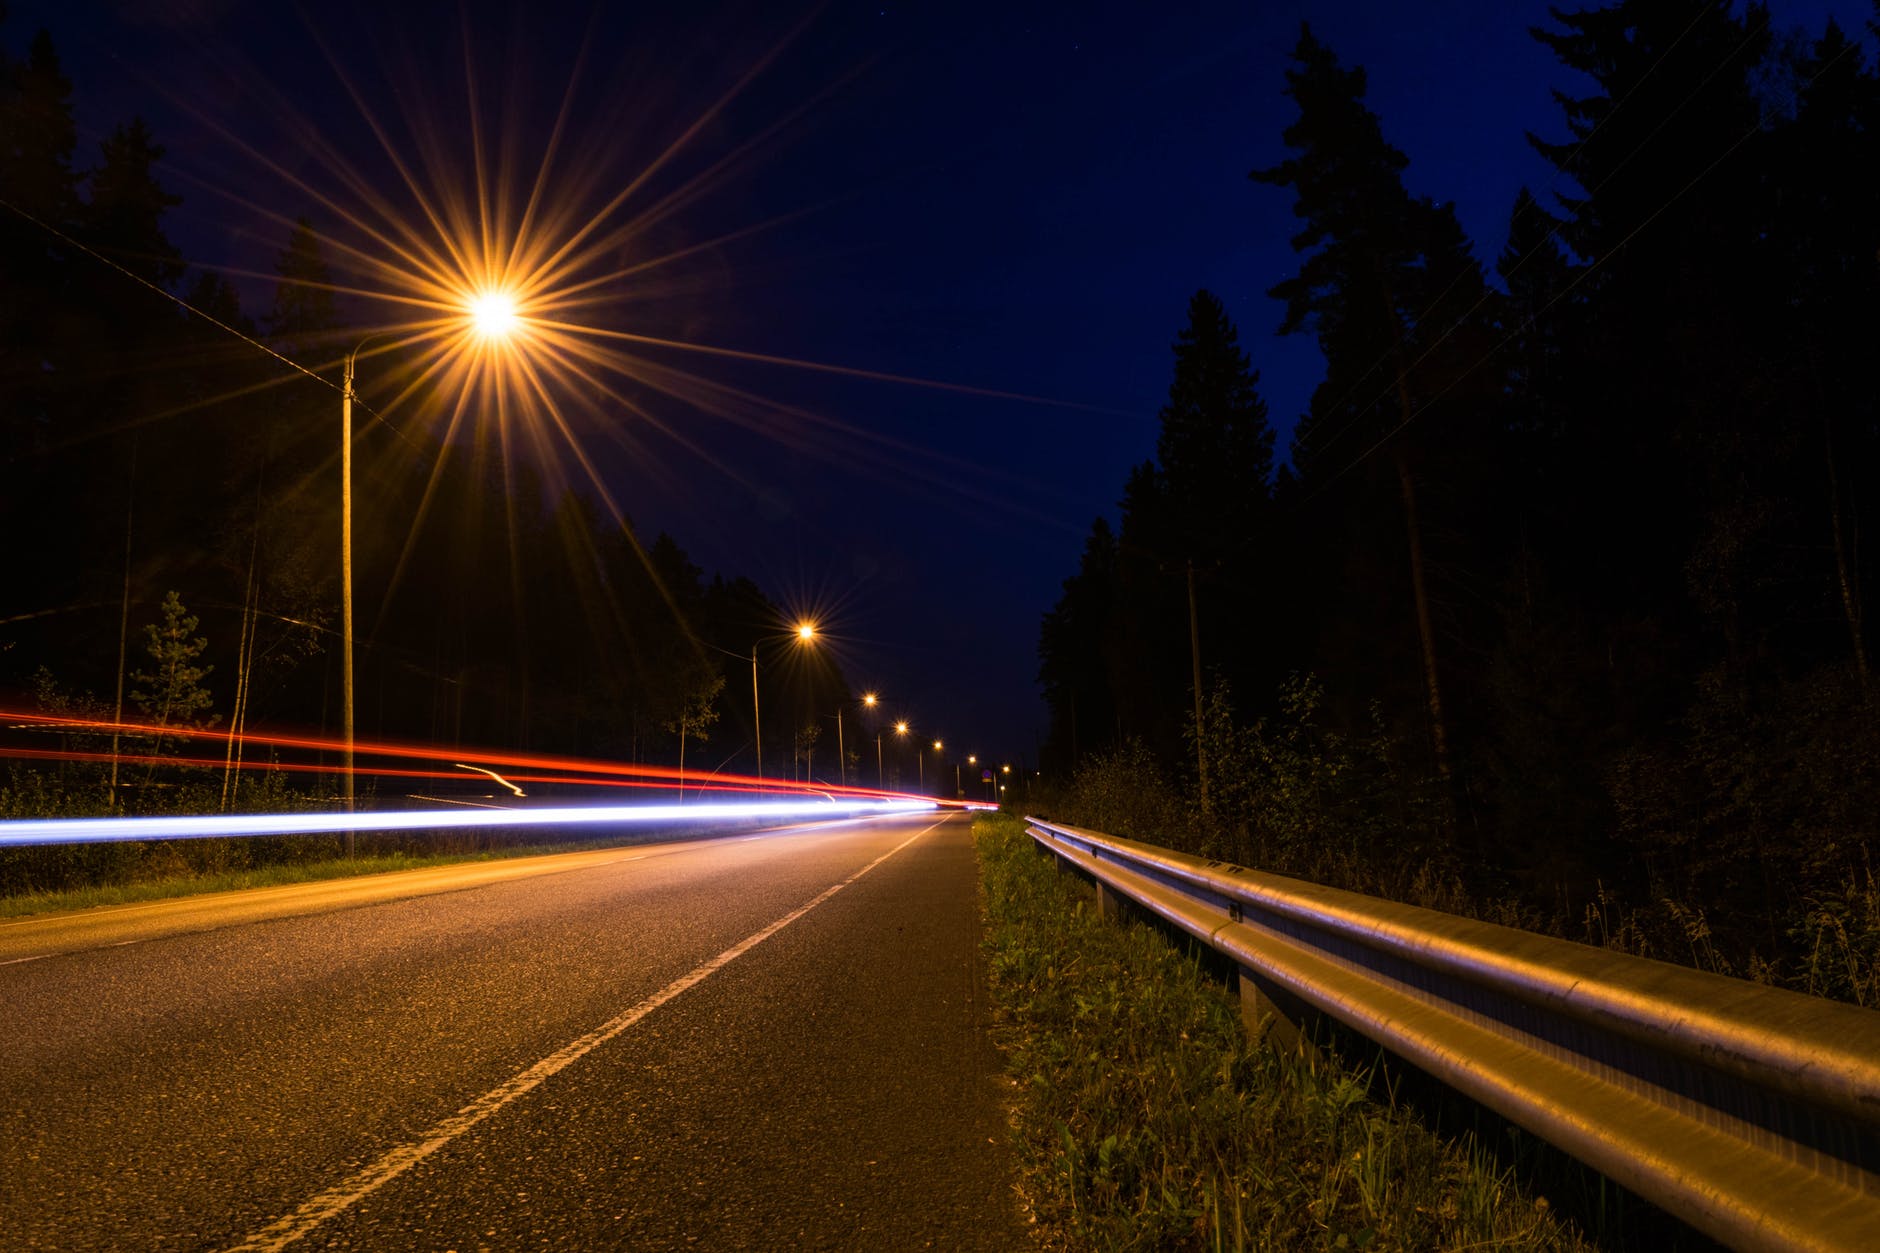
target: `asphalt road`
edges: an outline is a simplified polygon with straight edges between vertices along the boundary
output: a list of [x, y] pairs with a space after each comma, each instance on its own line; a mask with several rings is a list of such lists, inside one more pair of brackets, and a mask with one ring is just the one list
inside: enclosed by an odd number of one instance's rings
[[30, 919], [0, 931], [0, 1249], [1011, 1249], [1025, 1246], [1006, 1149], [998, 1062], [986, 1039], [973, 859], [966, 820], [929, 814], [580, 856], [559, 872], [392, 883], [339, 902], [322, 891], [226, 894], [226, 924], [198, 900], [124, 911], [108, 925]]

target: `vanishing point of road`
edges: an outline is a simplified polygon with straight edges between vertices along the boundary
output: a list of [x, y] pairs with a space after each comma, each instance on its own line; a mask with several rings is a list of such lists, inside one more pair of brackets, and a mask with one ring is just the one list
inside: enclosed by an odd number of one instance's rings
[[790, 827], [723, 838], [317, 884], [0, 923], [0, 1249], [488, 1249], [1013, 1249], [1026, 1243], [1012, 1186], [997, 1058], [987, 1041], [974, 862], [966, 818], [929, 814]]

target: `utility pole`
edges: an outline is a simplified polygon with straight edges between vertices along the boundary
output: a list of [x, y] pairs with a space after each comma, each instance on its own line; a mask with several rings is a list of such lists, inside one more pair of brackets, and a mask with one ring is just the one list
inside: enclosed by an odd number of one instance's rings
[[[113, 721], [117, 725], [123, 722], [123, 702], [131, 573], [131, 562], [136, 474], [137, 440], [133, 434], [130, 463], [130, 481], [127, 489], [124, 568], [115, 701]], [[119, 772], [119, 730], [114, 726], [111, 751], [111, 771], [107, 805], [114, 811]]]
[[[355, 808], [354, 623], [352, 553], [352, 408], [356, 360], [361, 343], [346, 357], [342, 395], [341, 475], [342, 691], [342, 798], [345, 811], [351, 813]], [[355, 832], [349, 828], [344, 835], [345, 856], [350, 860], [355, 856]]]
[[1194, 706], [1195, 741], [1201, 805], [1204, 813], [1209, 810], [1210, 804], [1203, 735], [1204, 728], [1202, 706], [1201, 671], [1199, 658], [1198, 625], [1193, 562], [1191, 558], [1186, 564], [1187, 595], [1190, 620], [1191, 660]]

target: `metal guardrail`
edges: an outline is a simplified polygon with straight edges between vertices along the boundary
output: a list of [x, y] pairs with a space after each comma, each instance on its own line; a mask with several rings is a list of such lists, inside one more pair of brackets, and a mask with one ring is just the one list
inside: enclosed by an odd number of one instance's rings
[[1106, 905], [1126, 899], [1209, 945], [1239, 965], [1244, 1012], [1258, 1031], [1305, 1008], [1336, 1020], [1718, 1240], [1740, 1249], [1880, 1251], [1880, 1012], [1202, 859], [1031, 817], [1031, 838], [1094, 880]]

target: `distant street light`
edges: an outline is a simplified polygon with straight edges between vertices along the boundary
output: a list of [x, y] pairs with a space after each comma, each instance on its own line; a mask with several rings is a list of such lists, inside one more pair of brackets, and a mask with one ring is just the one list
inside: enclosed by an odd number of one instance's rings
[[[842, 748], [842, 706], [836, 706], [835, 711], [835, 750], [839, 759], [837, 775], [843, 786], [848, 786], [848, 749]], [[882, 782], [882, 741], [877, 738], [874, 742], [874, 782], [878, 787]], [[873, 692], [862, 692], [860, 705], [870, 710], [877, 702]]]
[[[757, 644], [754, 640], [749, 658], [751, 666], [752, 678], [754, 747], [757, 762], [756, 775], [759, 781], [763, 780], [761, 752], [761, 711], [759, 695]], [[795, 633], [799, 641], [809, 642], [814, 638], [815, 632], [811, 624], [803, 623], [798, 625]], [[704, 645], [724, 655], [742, 659], [744, 655], [708, 643]]]
[[[844, 701], [837, 706], [835, 715], [838, 726], [839, 779], [841, 786], [846, 787], [846, 758], [843, 722], [843, 709], [848, 702]], [[878, 701], [874, 693], [866, 693], [861, 700], [861, 704], [872, 709]], [[878, 775], [879, 773], [879, 751], [878, 753]]]
[[[893, 729], [897, 736], [905, 739], [909, 732], [909, 724], [904, 720], [896, 722]], [[880, 737], [878, 733], [878, 772], [880, 764]]]
[[[877, 738], [877, 790], [885, 790], [882, 766], [881, 737], [878, 723]], [[877, 693], [870, 692], [865, 694], [863, 698], [863, 705], [872, 710], [878, 708], [879, 700]]]
[[[917, 773], [920, 791], [924, 794], [925, 787], [924, 780], [924, 746], [917, 746]], [[938, 754], [943, 748], [942, 741], [935, 739], [932, 746], [937, 755], [937, 765], [938, 763]]]

